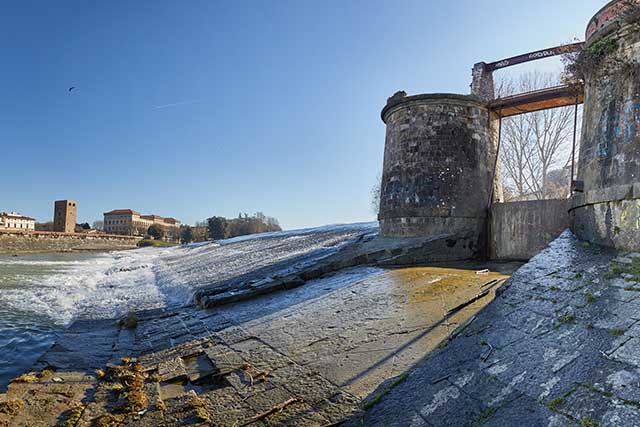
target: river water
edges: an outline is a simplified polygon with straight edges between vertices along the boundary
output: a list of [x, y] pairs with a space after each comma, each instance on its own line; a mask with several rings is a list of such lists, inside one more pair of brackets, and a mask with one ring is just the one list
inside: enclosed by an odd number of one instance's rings
[[[1, 255], [0, 260], [0, 388], [4, 387], [10, 379], [29, 369], [39, 356], [52, 344], [53, 334], [65, 325], [70, 318], [64, 306], [74, 304], [68, 298], [65, 305], [64, 291], [60, 292], [73, 278], [73, 272], [88, 267], [96, 268], [109, 262], [110, 256], [84, 253], [69, 254], [26, 255], [16, 257]], [[53, 300], [59, 298], [59, 304], [50, 304]]]

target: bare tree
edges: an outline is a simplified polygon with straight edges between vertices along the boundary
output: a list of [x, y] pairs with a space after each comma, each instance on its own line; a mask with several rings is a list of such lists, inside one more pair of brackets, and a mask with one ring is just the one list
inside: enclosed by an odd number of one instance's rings
[[[566, 191], [554, 182], [550, 182], [550, 173], [558, 169], [563, 170], [570, 166], [572, 141], [573, 107], [563, 107], [514, 116], [503, 120], [503, 128], [501, 159], [504, 175], [504, 183], [512, 197], [520, 199], [541, 199], [566, 196]], [[559, 85], [560, 75], [536, 73], [527, 73], [516, 79], [503, 79], [496, 84], [498, 97], [503, 97], [518, 93], [523, 93]], [[565, 194], [558, 194], [559, 189], [564, 190]]]
[[376, 181], [374, 185], [371, 190], [371, 211], [376, 215], [378, 215], [380, 209], [381, 187], [382, 175], [379, 173], [376, 178]]

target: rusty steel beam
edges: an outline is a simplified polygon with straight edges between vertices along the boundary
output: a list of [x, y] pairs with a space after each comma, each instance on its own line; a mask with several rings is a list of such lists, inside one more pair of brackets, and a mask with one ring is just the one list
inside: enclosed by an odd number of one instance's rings
[[546, 89], [539, 90], [496, 99], [490, 102], [489, 107], [491, 111], [497, 113], [503, 118], [510, 117], [516, 115], [577, 104], [584, 103], [584, 92], [582, 87], [577, 88], [566, 86], [559, 86]]
[[486, 64], [485, 69], [486, 71], [491, 72], [511, 66], [528, 62], [573, 52], [581, 50], [585, 43], [581, 42], [537, 51], [517, 56]]

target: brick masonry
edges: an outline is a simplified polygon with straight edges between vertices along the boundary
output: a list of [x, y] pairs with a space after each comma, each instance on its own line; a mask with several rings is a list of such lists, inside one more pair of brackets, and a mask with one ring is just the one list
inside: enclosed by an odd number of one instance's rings
[[[463, 249], [473, 255], [478, 251], [480, 235], [484, 229], [496, 154], [497, 136], [485, 104], [476, 97], [450, 94], [439, 94], [408, 96], [402, 91], [389, 99], [382, 113], [382, 120], [387, 124], [379, 218], [382, 235], [388, 237], [424, 237], [444, 234], [464, 236]], [[501, 185], [496, 185], [495, 198], [499, 201], [502, 197]]]

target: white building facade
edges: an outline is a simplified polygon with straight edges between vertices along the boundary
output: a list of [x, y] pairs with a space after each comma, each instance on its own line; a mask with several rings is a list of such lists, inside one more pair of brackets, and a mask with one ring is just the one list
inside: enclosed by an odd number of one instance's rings
[[35, 222], [36, 222], [34, 218], [27, 217], [14, 212], [7, 213], [3, 211], [0, 215], [0, 230], [7, 230], [30, 231], [35, 231]]

